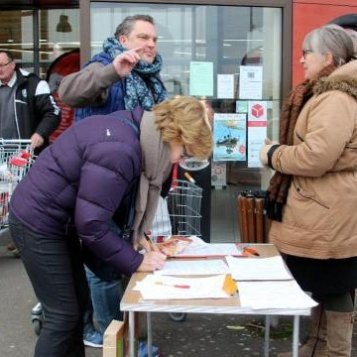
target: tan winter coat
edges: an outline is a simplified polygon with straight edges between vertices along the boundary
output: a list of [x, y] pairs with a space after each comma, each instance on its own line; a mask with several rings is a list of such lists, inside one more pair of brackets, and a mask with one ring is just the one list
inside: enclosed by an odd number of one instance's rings
[[337, 69], [327, 79], [318, 82], [315, 88], [315, 94], [304, 106], [298, 118], [294, 134], [294, 146], [281, 145], [273, 154], [272, 161], [273, 168], [283, 173], [293, 175], [292, 183], [290, 187], [286, 204], [283, 211], [283, 223], [273, 221], [269, 235], [270, 242], [275, 243], [281, 252], [297, 256], [321, 259], [334, 258], [344, 258], [357, 256], [357, 59]]

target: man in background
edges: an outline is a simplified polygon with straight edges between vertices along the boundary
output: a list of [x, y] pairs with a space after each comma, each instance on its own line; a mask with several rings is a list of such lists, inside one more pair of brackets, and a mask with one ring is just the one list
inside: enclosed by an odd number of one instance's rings
[[[95, 55], [82, 71], [69, 75], [62, 80], [59, 90], [60, 97], [67, 104], [77, 108], [76, 120], [80, 120], [90, 115], [97, 114], [110, 113], [119, 110], [131, 110], [138, 106], [146, 110], [151, 110], [153, 105], [167, 99], [167, 92], [160, 77], [160, 73], [162, 66], [162, 58], [157, 52], [157, 38], [154, 20], [149, 15], [136, 15], [127, 17], [117, 28], [113, 37], [107, 38], [103, 44], [103, 51]], [[138, 54], [140, 58], [134, 59], [135, 63], [130, 63], [126, 54], [134, 56]]]
[[[97, 54], [86, 64], [84, 69], [63, 78], [59, 88], [60, 99], [67, 104], [76, 108], [75, 120], [78, 121], [95, 114], [108, 114], [120, 110], [131, 110], [139, 106], [145, 110], [151, 110], [154, 105], [167, 99], [168, 95], [160, 76], [162, 65], [162, 58], [157, 52], [157, 35], [153, 17], [146, 15], [127, 16], [116, 29], [114, 36], [107, 38], [103, 44], [103, 51]], [[109, 280], [103, 280], [88, 269], [86, 269], [87, 277], [91, 292], [94, 315], [100, 331], [95, 331], [94, 326], [90, 327], [87, 318], [84, 336], [85, 345], [96, 347], [101, 346], [104, 332], [111, 320], [120, 318], [119, 304], [122, 296], [122, 286], [120, 278]]]
[[52, 96], [48, 85], [46, 81], [40, 79], [36, 74], [28, 72], [18, 68], [11, 53], [0, 49], [0, 137], [6, 139], [30, 139], [32, 148], [43, 149], [47, 144], [49, 135], [56, 129], [60, 120], [60, 111]]
[[[60, 111], [52, 96], [48, 85], [46, 81], [40, 79], [36, 74], [28, 72], [17, 67], [14, 57], [10, 51], [0, 49], [0, 138], [7, 139], [30, 139], [32, 148], [36, 149], [37, 154], [48, 144], [48, 139], [50, 135], [58, 126], [60, 119]], [[18, 252], [12, 243], [6, 247], [16, 256], [18, 256]]]

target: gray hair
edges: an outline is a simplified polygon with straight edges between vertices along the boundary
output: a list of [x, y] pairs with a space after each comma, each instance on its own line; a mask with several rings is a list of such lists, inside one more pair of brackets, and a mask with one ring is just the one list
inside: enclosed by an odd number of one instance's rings
[[323, 55], [327, 53], [331, 53], [335, 65], [340, 66], [350, 61], [355, 58], [354, 48], [354, 44], [352, 39], [350, 35], [341, 27], [337, 25], [332, 24], [326, 25], [316, 29], [307, 34], [304, 40], [303, 45], [303, 49], [309, 49], [318, 54]]
[[131, 16], [128, 16], [118, 25], [114, 34], [114, 36], [118, 39], [121, 35], [127, 36], [131, 33], [136, 22], [137, 21], [143, 21], [151, 23], [153, 25], [155, 25], [154, 21], [152, 17], [148, 15], [135, 15]]

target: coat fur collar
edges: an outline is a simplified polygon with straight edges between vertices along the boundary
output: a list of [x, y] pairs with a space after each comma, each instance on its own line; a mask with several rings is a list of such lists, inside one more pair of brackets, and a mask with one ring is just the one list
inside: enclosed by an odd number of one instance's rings
[[324, 93], [328, 91], [337, 90], [341, 91], [347, 94], [357, 100], [357, 60], [349, 62], [345, 65], [340, 67], [333, 72], [330, 76], [321, 78], [314, 87], [314, 94], [317, 95]]
[[314, 89], [314, 94], [318, 95], [328, 91], [337, 90], [344, 92], [352, 97], [357, 101], [357, 79], [349, 76], [343, 75], [339, 75], [341, 76], [326, 77], [318, 81]]

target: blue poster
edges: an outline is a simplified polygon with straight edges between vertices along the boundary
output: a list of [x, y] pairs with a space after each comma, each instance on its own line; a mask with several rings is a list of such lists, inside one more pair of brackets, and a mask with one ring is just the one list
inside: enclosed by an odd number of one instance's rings
[[246, 114], [239, 113], [235, 114], [231, 113], [214, 113], [214, 140], [213, 161], [246, 161], [246, 127], [247, 123], [246, 118]]

